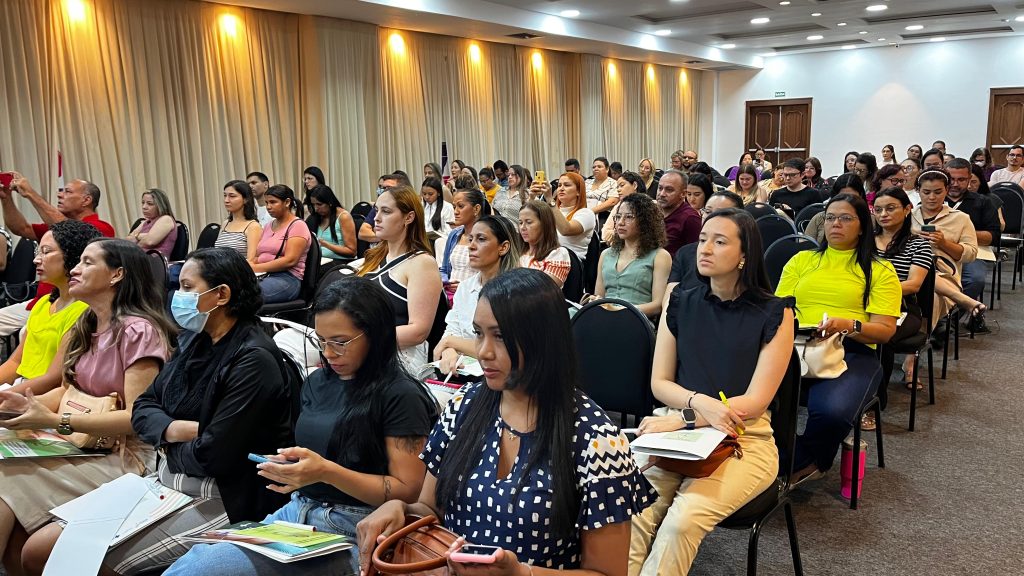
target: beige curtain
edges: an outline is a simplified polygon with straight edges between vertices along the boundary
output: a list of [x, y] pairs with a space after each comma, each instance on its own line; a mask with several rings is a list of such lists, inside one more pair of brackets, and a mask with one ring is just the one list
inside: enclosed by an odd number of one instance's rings
[[[567, 157], [578, 157], [585, 166], [599, 154], [632, 168], [646, 155], [663, 167], [673, 149], [697, 145], [699, 72], [686, 71], [686, 82], [680, 82], [680, 68], [653, 66], [655, 83], [639, 63], [381, 28], [369, 24], [180, 0], [83, 0], [84, 14], [71, 14], [62, 0], [4, 0], [0, 5], [0, 111], [8, 129], [0, 131], [0, 170], [20, 170], [52, 201], [56, 182], [56, 149], [63, 150], [66, 177], [91, 179], [104, 191], [99, 212], [123, 234], [139, 215], [139, 196], [147, 187], [160, 187], [169, 194], [177, 217], [191, 228], [193, 241], [205, 224], [223, 219], [223, 184], [256, 169], [267, 173], [273, 182], [287, 184], [301, 196], [301, 171], [308, 165], [319, 165], [344, 205], [371, 198], [377, 176], [401, 168], [418, 184], [424, 162], [439, 161], [441, 141], [448, 142], [450, 156], [480, 168], [499, 158], [556, 176]], [[37, 220], [32, 208], [21, 204], [30, 220]]]

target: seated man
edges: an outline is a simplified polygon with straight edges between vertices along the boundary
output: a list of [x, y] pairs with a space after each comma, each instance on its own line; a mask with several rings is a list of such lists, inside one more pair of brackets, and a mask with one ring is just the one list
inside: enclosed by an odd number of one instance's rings
[[[956, 158], [945, 165], [950, 177], [950, 186], [946, 201], [950, 207], [968, 215], [976, 231], [978, 246], [990, 246], [1001, 236], [1001, 228], [997, 210], [989, 198], [968, 190], [971, 174], [971, 163], [964, 158]], [[963, 293], [975, 300], [980, 299], [985, 285], [988, 268], [985, 261], [980, 258], [962, 265]], [[988, 330], [980, 316], [970, 316], [968, 320], [973, 322], [974, 332], [987, 333]]]
[[686, 202], [685, 195], [688, 178], [683, 172], [672, 169], [665, 172], [659, 181], [659, 186], [656, 200], [664, 215], [667, 241], [664, 247], [673, 257], [677, 250], [682, 246], [696, 241], [700, 233], [701, 223], [700, 215]]
[[802, 180], [805, 163], [804, 159], [798, 158], [791, 158], [783, 163], [778, 169], [781, 173], [785, 187], [774, 190], [769, 197], [769, 202], [773, 207], [780, 208], [793, 218], [806, 206], [821, 202], [821, 197], [816, 190], [805, 185]]
[[1007, 167], [994, 171], [991, 176], [989, 183], [990, 186], [1003, 182], [1011, 182], [1019, 185], [1024, 186], [1024, 146], [1018, 144], [1011, 146], [1006, 155], [1006, 159]]

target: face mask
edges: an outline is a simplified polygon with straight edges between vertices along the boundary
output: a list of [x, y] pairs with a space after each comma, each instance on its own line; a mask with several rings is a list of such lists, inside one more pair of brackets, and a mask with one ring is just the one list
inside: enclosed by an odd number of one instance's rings
[[216, 287], [201, 293], [175, 291], [171, 303], [171, 312], [174, 319], [183, 329], [198, 332], [204, 329], [210, 313], [218, 307], [206, 312], [200, 312], [198, 309], [198, 301], [200, 296], [217, 288]]
[[984, 167], [985, 165], [985, 161], [975, 161], [975, 165], [979, 166], [980, 167]]

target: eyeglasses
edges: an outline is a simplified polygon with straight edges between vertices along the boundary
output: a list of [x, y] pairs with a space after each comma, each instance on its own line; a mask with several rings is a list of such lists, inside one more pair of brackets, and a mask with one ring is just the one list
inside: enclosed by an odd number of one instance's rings
[[894, 205], [882, 206], [875, 205], [873, 211], [876, 215], [887, 214], [891, 214], [898, 211], [902, 208], [898, 205], [892, 204]]
[[51, 249], [48, 247], [37, 247], [35, 250], [35, 256], [45, 256], [56, 253], [59, 251], [55, 249]]
[[909, 174], [917, 167], [914, 166], [905, 166], [901, 168], [902, 172]]
[[1007, 153], [1006, 156], [1007, 158], [1011, 158], [1011, 157], [1015, 158], [1019, 158], [1024, 157], [1024, 155], [1017, 153]]
[[698, 158], [695, 156], [683, 156], [683, 159], [688, 160], [695, 160]]
[[350, 344], [364, 335], [362, 332], [360, 334], [347, 341], [326, 340], [318, 335], [311, 335], [310, 340], [319, 352], [324, 352], [328, 349], [336, 356], [340, 357], [345, 355]]
[[625, 221], [632, 221], [636, 219], [636, 215], [632, 213], [616, 213], [612, 218], [614, 222]]
[[782, 177], [787, 179], [799, 177], [803, 174], [799, 172], [782, 172]]
[[826, 214], [824, 218], [825, 222], [829, 223], [833, 223], [838, 220], [844, 226], [853, 222], [858, 219], [853, 216], [846, 214], [839, 215], [831, 214]]
[[892, 185], [897, 186], [904, 184], [905, 180], [904, 178], [894, 177], [890, 177], [889, 181]]

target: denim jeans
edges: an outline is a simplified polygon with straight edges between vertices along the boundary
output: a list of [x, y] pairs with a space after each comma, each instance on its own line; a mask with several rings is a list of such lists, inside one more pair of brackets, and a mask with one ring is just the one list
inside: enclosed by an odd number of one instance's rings
[[288, 271], [271, 273], [262, 278], [259, 283], [265, 304], [287, 302], [296, 299], [299, 295], [301, 288], [301, 281]]
[[285, 575], [316, 574], [344, 576], [358, 574], [359, 568], [356, 545], [356, 524], [371, 512], [373, 508], [333, 505], [309, 499], [296, 492], [289, 503], [264, 519], [264, 524], [279, 520], [315, 526], [316, 530], [347, 536], [354, 545], [351, 549], [293, 563], [281, 563], [245, 549], [228, 543], [198, 544], [178, 560], [165, 572], [163, 576], [235, 576], [244, 574], [259, 575]]
[[794, 470], [799, 470], [814, 462], [820, 471], [827, 471], [832, 465], [842, 442], [849, 434], [861, 409], [874, 395], [881, 381], [882, 367], [873, 349], [848, 339], [844, 343], [847, 370], [841, 375], [832, 379], [802, 379], [802, 394], [807, 400], [808, 418], [804, 432], [796, 438]]
[[962, 277], [963, 293], [971, 298], [976, 300], [980, 299], [983, 290], [985, 286], [988, 270], [987, 262], [980, 260], [976, 260], [962, 265]]

